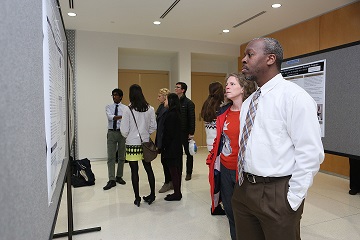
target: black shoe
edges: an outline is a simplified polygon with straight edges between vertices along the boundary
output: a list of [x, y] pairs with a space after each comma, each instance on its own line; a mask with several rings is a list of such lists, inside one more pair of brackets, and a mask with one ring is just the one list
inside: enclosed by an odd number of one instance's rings
[[191, 174], [186, 174], [185, 181], [187, 181], [191, 180]]
[[350, 196], [351, 195], [355, 195], [360, 192], [359, 190], [351, 189], [349, 191]]
[[180, 201], [182, 198], [182, 194], [178, 195], [172, 194], [168, 195], [164, 198], [164, 200], [169, 201]]
[[211, 213], [211, 215], [226, 215], [224, 209], [222, 209], [221, 205], [218, 205], [214, 210], [213, 212], [211, 208], [210, 207]]
[[111, 189], [111, 188], [116, 186], [116, 184], [115, 180], [110, 180], [110, 182], [109, 180], [104, 188], [103, 186], [103, 190], [107, 190]]
[[116, 182], [117, 182], [122, 185], [125, 185], [127, 183], [121, 178], [123, 177], [116, 177]]
[[143, 196], [143, 200], [149, 204], [150, 205], [153, 203], [156, 197], [155, 195], [151, 195], [151, 194], [147, 196]]
[[134, 201], [134, 206], [135, 204], [138, 208], [140, 206], [141, 198], [139, 197], [140, 198], [136, 198]]

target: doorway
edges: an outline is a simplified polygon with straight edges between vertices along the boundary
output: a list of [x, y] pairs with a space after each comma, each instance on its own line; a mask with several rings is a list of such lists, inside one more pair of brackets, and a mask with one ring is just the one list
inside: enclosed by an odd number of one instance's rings
[[206, 146], [206, 135], [205, 131], [204, 122], [201, 116], [201, 112], [202, 106], [209, 94], [208, 87], [210, 83], [218, 81], [224, 85], [224, 81], [227, 73], [212, 73], [192, 72], [191, 81], [191, 85], [192, 91], [191, 98], [195, 105], [195, 132], [194, 139], [198, 146]]

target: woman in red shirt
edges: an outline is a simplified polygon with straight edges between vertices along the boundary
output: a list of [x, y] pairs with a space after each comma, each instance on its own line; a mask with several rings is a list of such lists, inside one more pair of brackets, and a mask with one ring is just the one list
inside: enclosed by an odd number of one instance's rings
[[246, 80], [242, 74], [231, 73], [226, 77], [225, 92], [228, 103], [220, 108], [217, 115], [216, 124], [217, 134], [211, 151], [207, 158], [206, 162], [209, 166], [209, 178], [212, 203], [212, 211], [217, 206], [221, 197], [225, 211], [229, 221], [231, 238], [236, 239], [234, 218], [232, 210], [231, 201], [234, 186], [236, 182], [238, 151], [239, 153], [240, 112], [243, 101], [256, 90], [256, 86], [254, 82]]

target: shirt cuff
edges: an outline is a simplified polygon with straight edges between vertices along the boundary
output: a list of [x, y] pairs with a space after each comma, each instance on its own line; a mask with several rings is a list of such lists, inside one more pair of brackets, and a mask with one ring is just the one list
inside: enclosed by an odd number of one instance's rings
[[289, 191], [287, 195], [287, 199], [291, 208], [295, 211], [299, 208], [303, 200], [304, 199], [302, 199], [298, 197], [294, 194], [293, 194]]

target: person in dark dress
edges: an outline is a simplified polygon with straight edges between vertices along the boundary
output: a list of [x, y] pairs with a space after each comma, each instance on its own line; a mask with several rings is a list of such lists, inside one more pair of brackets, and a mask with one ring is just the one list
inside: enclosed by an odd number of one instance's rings
[[170, 171], [172, 181], [174, 190], [174, 194], [168, 194], [165, 198], [166, 201], [177, 201], [181, 200], [182, 196], [181, 191], [181, 178], [182, 150], [181, 126], [180, 109], [180, 101], [178, 97], [175, 93], [170, 93], [167, 97], [165, 101], [165, 105], [168, 109], [164, 123], [162, 149], [161, 151]]

